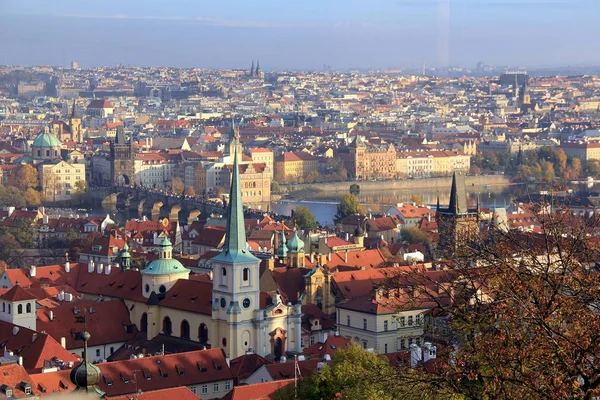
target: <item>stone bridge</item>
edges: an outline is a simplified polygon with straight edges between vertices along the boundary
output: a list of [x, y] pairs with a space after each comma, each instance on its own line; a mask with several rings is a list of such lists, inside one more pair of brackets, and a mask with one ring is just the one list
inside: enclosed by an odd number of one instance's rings
[[185, 198], [181, 196], [175, 196], [155, 191], [150, 191], [125, 186], [123, 187], [114, 187], [111, 192], [103, 197], [102, 202], [104, 206], [115, 206], [120, 209], [126, 209], [133, 212], [141, 217], [145, 216], [153, 220], [167, 218], [172, 221], [180, 221], [181, 224], [187, 224], [197, 218], [201, 215], [205, 216], [215, 213], [223, 214], [225, 210], [221, 203], [208, 203], [195, 198]]

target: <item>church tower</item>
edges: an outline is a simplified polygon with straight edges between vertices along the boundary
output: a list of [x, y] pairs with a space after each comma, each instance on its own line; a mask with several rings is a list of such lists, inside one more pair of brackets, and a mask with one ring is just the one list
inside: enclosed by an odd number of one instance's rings
[[463, 172], [454, 171], [450, 195], [450, 202], [448, 208], [440, 208], [438, 198], [437, 217], [439, 236], [438, 247], [443, 258], [452, 258], [457, 252], [457, 250], [473, 241], [477, 240], [479, 233], [478, 222], [478, 208], [468, 208], [467, 196], [465, 186], [465, 176]]
[[211, 343], [215, 346], [220, 346], [231, 359], [244, 354], [251, 349], [258, 349], [260, 340], [257, 336], [262, 333], [254, 327], [255, 316], [262, 313], [254, 311], [260, 309], [260, 260], [249, 252], [246, 240], [246, 235], [239, 174], [239, 158], [241, 154], [236, 151], [233, 155], [234, 159], [225, 241], [222, 252], [212, 259], [213, 279], [213, 300], [212, 311], [213, 327], [211, 335]]
[[242, 156], [243, 147], [240, 141], [239, 128], [235, 126], [235, 122], [232, 116], [230, 137], [228, 147], [229, 145], [229, 154], [232, 158], [236, 153], [239, 157], [243, 157]]
[[355, 179], [364, 179], [366, 174], [365, 167], [365, 160], [366, 146], [360, 137], [358, 133], [357, 133], [354, 141], [350, 144], [349, 148], [352, 166], [349, 173], [353, 174]]
[[131, 139], [126, 141], [123, 128], [124, 127], [120, 126], [117, 129], [117, 133], [114, 142], [111, 143], [110, 150], [112, 169], [112, 175], [111, 180], [114, 185], [130, 185], [134, 184], [135, 178], [134, 155], [132, 149]]
[[82, 124], [81, 118], [76, 117], [76, 103], [74, 98], [72, 112], [68, 122], [70, 128], [71, 134], [71, 139], [78, 143], [82, 143], [84, 138], [83, 137], [83, 132], [81, 124]]

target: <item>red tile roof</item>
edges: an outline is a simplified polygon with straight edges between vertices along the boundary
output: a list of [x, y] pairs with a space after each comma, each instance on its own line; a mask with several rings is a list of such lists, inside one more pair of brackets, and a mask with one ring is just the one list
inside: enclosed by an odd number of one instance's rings
[[31, 300], [35, 300], [37, 298], [25, 290], [19, 285], [16, 285], [7, 292], [0, 297], [0, 299], [10, 302], [15, 302]]
[[[123, 300], [112, 300], [103, 302], [87, 301], [74, 303], [64, 302], [52, 310], [42, 309], [37, 310], [37, 329], [46, 332], [59, 342], [63, 336], [66, 340], [66, 348], [70, 350], [84, 347], [79, 335], [85, 329], [92, 335], [88, 345], [95, 346], [128, 341], [137, 334], [137, 328], [131, 322], [129, 312]], [[85, 324], [77, 321], [77, 317], [85, 317]], [[54, 315], [50, 321], [50, 313]]]
[[13, 364], [4, 365], [0, 366], [0, 376], [3, 376], [0, 380], [0, 386], [5, 385], [13, 389], [13, 393], [12, 397], [7, 397], [3, 391], [0, 391], [0, 398], [21, 398], [32, 397], [25, 393], [25, 389], [22, 385], [22, 383], [26, 383], [31, 384], [32, 394], [36, 395], [40, 393], [36, 389], [31, 378], [25, 369], [21, 366], [15, 363]]
[[274, 363], [256, 354], [245, 354], [230, 361], [230, 368], [234, 377], [236, 377], [239, 381], [244, 380], [251, 376], [257, 370], [264, 365]]
[[329, 335], [324, 343], [317, 343], [311, 346], [306, 348], [302, 351], [304, 355], [312, 359], [317, 359], [322, 360], [327, 353], [331, 358], [339, 349], [343, 348], [348, 347], [352, 344], [351, 340], [343, 336]]
[[294, 385], [294, 379], [288, 379], [271, 382], [259, 383], [258, 384], [237, 386], [222, 399], [224, 400], [271, 400], [280, 397], [276, 397], [281, 389]]
[[44, 362], [54, 358], [63, 360], [65, 363], [78, 361], [78, 358], [65, 349], [54, 339], [49, 335], [45, 333], [38, 333], [32, 330], [14, 325], [0, 320], [0, 352], [7, 350], [13, 351], [15, 355], [23, 357], [23, 365], [27, 371], [31, 373], [40, 371], [44, 366]]
[[[135, 397], [136, 400], [162, 400], [166, 399], [189, 400], [197, 400], [200, 398], [192, 392], [188, 387], [182, 386], [184, 387], [177, 387], [147, 392], [138, 393]], [[133, 396], [129, 395], [111, 397], [111, 400], [131, 400]]]

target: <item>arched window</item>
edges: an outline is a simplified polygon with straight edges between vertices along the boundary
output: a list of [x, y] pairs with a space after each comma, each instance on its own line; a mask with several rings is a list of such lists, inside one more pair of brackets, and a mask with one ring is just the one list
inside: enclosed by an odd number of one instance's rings
[[248, 282], [249, 280], [249, 268], [244, 268], [243, 271], [243, 280], [244, 282]]
[[143, 332], [147, 332], [148, 322], [148, 318], [147, 313], [143, 313], [141, 319], [140, 326], [140, 330]]
[[227, 275], [227, 272], [225, 268], [221, 268], [221, 276], [223, 276], [223, 277]]
[[23, 308], [22, 304], [19, 304], [18, 307], [18, 314], [22, 314], [23, 312]]
[[190, 339], [190, 326], [187, 320], [183, 320], [181, 323], [180, 330], [180, 337], [186, 339]]
[[31, 313], [32, 312], [32, 308], [31, 303], [27, 303], [26, 306], [26, 311], [27, 313]]
[[165, 317], [163, 320], [163, 333], [170, 336], [172, 333], [172, 323], [169, 317]]
[[199, 334], [198, 332], [199, 342], [202, 344], [207, 344], [208, 340], [208, 330], [207, 326], [203, 323], [201, 323], [199, 327]]

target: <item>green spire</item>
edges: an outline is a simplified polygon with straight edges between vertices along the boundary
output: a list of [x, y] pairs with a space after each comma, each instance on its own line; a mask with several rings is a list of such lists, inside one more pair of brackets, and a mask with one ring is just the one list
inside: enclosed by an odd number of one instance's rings
[[283, 258], [287, 257], [288, 249], [287, 244], [287, 240], [284, 229], [282, 229], [280, 240], [280, 243], [278, 248], [277, 255], [280, 259]]

